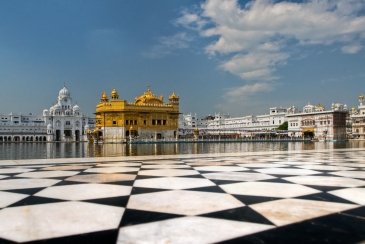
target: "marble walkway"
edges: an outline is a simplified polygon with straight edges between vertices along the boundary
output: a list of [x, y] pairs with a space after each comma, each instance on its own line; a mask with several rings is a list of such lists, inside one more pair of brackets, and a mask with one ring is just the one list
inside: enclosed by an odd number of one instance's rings
[[0, 243], [218, 243], [360, 243], [365, 241], [365, 149], [342, 149], [326, 151], [277, 152], [228, 154], [156, 156], [99, 158], [0, 161]]

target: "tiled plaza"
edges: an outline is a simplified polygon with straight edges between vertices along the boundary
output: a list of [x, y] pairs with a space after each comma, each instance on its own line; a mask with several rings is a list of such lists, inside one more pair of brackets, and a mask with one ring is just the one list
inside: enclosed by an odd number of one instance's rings
[[337, 150], [227, 154], [213, 154], [129, 157], [0, 161], [0, 243], [207, 243], [360, 243], [365, 241], [365, 149], [341, 149]]

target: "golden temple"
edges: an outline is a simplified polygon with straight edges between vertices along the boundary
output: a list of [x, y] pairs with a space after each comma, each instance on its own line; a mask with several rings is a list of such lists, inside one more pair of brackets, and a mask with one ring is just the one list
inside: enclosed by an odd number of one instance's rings
[[129, 140], [137, 139], [141, 140], [146, 139], [150, 140], [169, 139], [175, 139], [177, 136], [179, 112], [179, 98], [174, 92], [170, 95], [167, 103], [164, 103], [163, 96], [156, 96], [149, 88], [141, 95], [136, 97], [134, 102], [129, 102], [120, 98], [116, 89], [113, 89], [109, 99], [105, 91], [101, 95], [100, 101], [96, 106], [96, 123], [95, 130], [88, 132], [89, 140], [100, 142], [125, 142]]

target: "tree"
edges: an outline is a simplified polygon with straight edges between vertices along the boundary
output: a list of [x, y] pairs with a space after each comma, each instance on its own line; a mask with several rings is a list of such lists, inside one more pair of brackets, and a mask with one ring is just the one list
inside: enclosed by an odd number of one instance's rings
[[283, 123], [276, 129], [279, 130], [288, 130], [288, 122], [287, 121]]

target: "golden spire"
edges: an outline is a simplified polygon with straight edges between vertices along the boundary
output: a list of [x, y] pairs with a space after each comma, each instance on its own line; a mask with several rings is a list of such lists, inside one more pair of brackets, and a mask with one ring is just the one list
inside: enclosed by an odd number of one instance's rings
[[113, 100], [118, 99], [119, 99], [119, 95], [116, 89], [113, 89], [111, 93], [111, 99], [115, 99]]
[[103, 91], [102, 94], [100, 101], [101, 102], [108, 102], [108, 98], [105, 91]]

